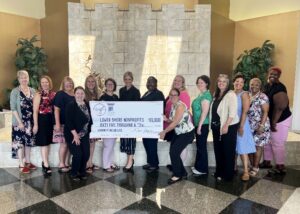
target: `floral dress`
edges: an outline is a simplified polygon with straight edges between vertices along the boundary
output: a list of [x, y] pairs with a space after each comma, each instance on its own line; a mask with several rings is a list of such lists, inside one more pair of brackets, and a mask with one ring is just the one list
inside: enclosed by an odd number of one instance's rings
[[13, 126], [12, 129], [12, 158], [18, 159], [18, 149], [22, 146], [20, 145], [30, 146], [34, 146], [34, 135], [32, 131], [33, 125], [33, 99], [34, 95], [32, 92], [29, 97], [26, 97], [24, 93], [20, 90], [20, 96], [21, 116], [20, 120], [21, 119], [23, 123], [25, 128], [24, 131], [18, 128], [20, 127], [16, 126]]
[[260, 92], [253, 97], [249, 96], [251, 97], [251, 102], [248, 114], [251, 130], [252, 130], [254, 139], [256, 146], [260, 146], [261, 147], [269, 143], [270, 137], [270, 122], [268, 117], [264, 125], [264, 132], [261, 134], [257, 134], [256, 130], [258, 129], [263, 116], [262, 105], [269, 103], [268, 97], [264, 94], [264, 93]]

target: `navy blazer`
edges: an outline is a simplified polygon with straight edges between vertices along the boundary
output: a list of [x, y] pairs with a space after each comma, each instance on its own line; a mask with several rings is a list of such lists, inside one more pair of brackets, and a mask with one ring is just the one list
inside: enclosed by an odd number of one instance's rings
[[[71, 102], [66, 105], [65, 122], [64, 132], [65, 138], [67, 142], [71, 142], [73, 139], [73, 135], [71, 132], [71, 130], [76, 130], [77, 134], [78, 133], [83, 129], [84, 125], [88, 122], [88, 118], [87, 117], [82, 111], [79, 107], [75, 100]], [[89, 134], [91, 130], [92, 121], [91, 117], [89, 123], [88, 128], [88, 132]], [[90, 110], [90, 108], [87, 102], [85, 102], [86, 105], [88, 109], [90, 115], [91, 115]]]

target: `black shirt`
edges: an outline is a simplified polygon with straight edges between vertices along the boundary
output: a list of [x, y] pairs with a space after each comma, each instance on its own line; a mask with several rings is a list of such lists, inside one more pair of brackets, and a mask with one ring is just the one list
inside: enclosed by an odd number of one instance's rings
[[140, 99], [140, 92], [135, 86], [131, 86], [127, 91], [126, 85], [125, 87], [122, 87], [119, 91], [120, 101], [139, 101]]
[[113, 94], [112, 96], [107, 94], [108, 93], [104, 93], [100, 98], [99, 100], [102, 101], [119, 101], [119, 99], [117, 95]]
[[75, 101], [75, 100], [74, 96], [71, 96], [62, 90], [57, 92], [54, 98], [53, 104], [60, 109], [60, 122], [61, 124], [65, 124], [65, 111], [66, 107], [70, 102]]
[[222, 99], [216, 99], [213, 101], [212, 108], [212, 113], [211, 124], [215, 126], [219, 126], [220, 124], [220, 118], [217, 112], [218, 107]]
[[[268, 115], [271, 123], [272, 125], [274, 107], [274, 103], [273, 99], [274, 95], [280, 92], [283, 92], [287, 94], [287, 91], [285, 85], [280, 82], [279, 83], [275, 83], [271, 85], [270, 84], [266, 84], [264, 90], [265, 94], [268, 96], [270, 104]], [[285, 109], [284, 109], [278, 121], [276, 122], [278, 123], [285, 120], [286, 119], [291, 116], [291, 112], [289, 106], [289, 102], [287, 106]]]

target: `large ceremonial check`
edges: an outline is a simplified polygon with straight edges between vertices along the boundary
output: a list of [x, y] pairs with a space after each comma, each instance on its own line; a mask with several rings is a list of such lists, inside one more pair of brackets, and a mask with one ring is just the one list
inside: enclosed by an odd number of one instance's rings
[[159, 134], [163, 129], [163, 101], [138, 101], [134, 101], [130, 102], [122, 101], [113, 102], [105, 101], [90, 101], [90, 105], [93, 124], [91, 129], [90, 138], [113, 138], [117, 137], [126, 138], [136, 138], [140, 137], [147, 138], [159, 138]]

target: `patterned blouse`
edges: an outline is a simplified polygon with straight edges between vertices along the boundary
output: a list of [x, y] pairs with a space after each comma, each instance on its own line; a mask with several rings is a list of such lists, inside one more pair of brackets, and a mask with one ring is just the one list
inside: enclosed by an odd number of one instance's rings
[[175, 132], [177, 135], [182, 134], [188, 133], [194, 129], [194, 126], [192, 122], [191, 116], [186, 106], [182, 101], [178, 101], [177, 103], [172, 105], [171, 111], [170, 114], [169, 119], [172, 120], [174, 119], [177, 108], [180, 105], [178, 104], [182, 104], [186, 107], [185, 108], [182, 118], [175, 128]]
[[84, 126], [83, 128], [79, 133], [80, 138], [84, 137], [88, 132], [88, 127], [90, 119], [91, 120], [87, 105], [85, 104], [81, 104], [83, 105], [78, 105], [78, 106], [83, 113], [85, 114], [88, 119], [88, 121]]
[[39, 107], [39, 114], [45, 114], [52, 113], [53, 111], [53, 101], [55, 96], [55, 92], [51, 91], [49, 91], [49, 93], [44, 92], [46, 91], [41, 91], [41, 101]]

